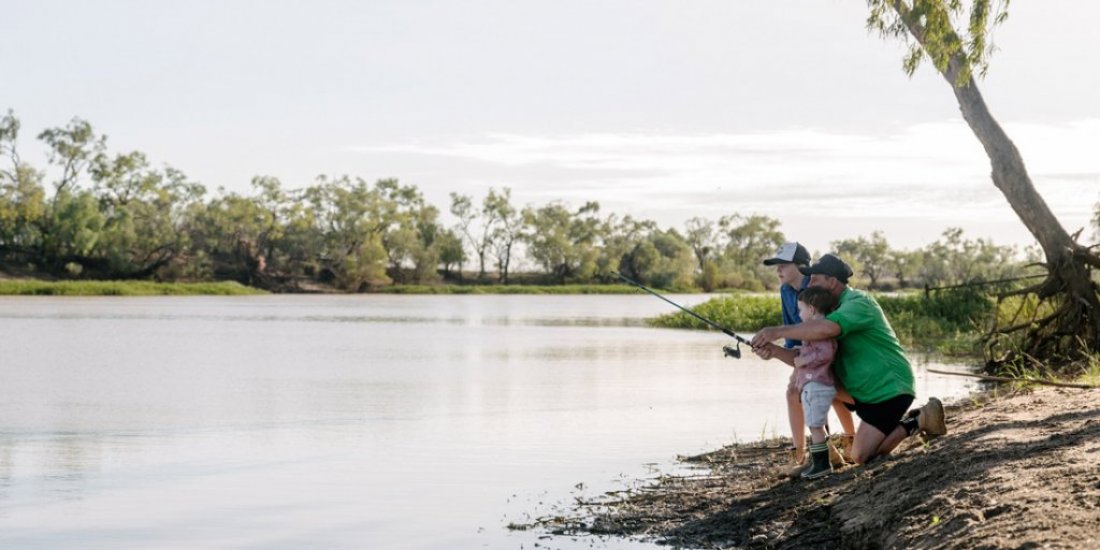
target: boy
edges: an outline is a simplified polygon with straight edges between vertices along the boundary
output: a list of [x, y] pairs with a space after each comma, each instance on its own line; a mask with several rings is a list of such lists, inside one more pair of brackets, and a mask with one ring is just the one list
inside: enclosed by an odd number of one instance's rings
[[[799, 292], [808, 286], [808, 277], [800, 273], [800, 268], [809, 266], [811, 258], [806, 248], [798, 242], [787, 242], [780, 247], [774, 256], [763, 260], [763, 265], [775, 268], [780, 284], [780, 293], [783, 325], [795, 325], [801, 322], [797, 305]], [[792, 440], [791, 459], [793, 466], [788, 472], [793, 476], [801, 473], [806, 456], [806, 451], [804, 418], [805, 414], [800, 399], [800, 389], [795, 383], [793, 371], [786, 392], [787, 408]], [[850, 442], [855, 430], [851, 412], [838, 401], [833, 406], [844, 434], [840, 437], [841, 446], [845, 448], [850, 447]], [[786, 339], [783, 346], [791, 350], [802, 344], [798, 340]], [[770, 359], [772, 354], [753, 350], [764, 359]], [[839, 453], [836, 458], [838, 463], [844, 463]]]
[[[828, 414], [837, 393], [831, 367], [837, 348], [836, 340], [832, 338], [819, 340], [805, 340], [793, 360], [795, 369], [793, 378], [800, 395], [805, 423], [810, 429], [811, 435], [810, 455], [812, 464], [800, 474], [803, 479], [816, 479], [832, 472], [825, 429]], [[801, 319], [805, 321], [821, 319], [837, 307], [837, 299], [825, 289], [809, 287], [799, 293], [797, 306]]]

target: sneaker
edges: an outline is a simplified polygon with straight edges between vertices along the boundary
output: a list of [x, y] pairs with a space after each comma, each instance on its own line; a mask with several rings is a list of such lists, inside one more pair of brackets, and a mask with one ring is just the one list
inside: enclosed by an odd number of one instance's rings
[[944, 409], [940, 400], [932, 396], [927, 403], [919, 409], [919, 414], [917, 417], [919, 429], [930, 435], [943, 435], [947, 433]]

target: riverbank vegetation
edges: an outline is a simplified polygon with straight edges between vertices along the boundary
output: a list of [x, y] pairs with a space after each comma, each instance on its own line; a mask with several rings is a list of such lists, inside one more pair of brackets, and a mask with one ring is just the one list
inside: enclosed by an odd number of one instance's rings
[[137, 296], [174, 295], [214, 295], [229, 296], [267, 294], [266, 291], [246, 286], [230, 281], [193, 283], [168, 283], [148, 281], [53, 281], [18, 279], [0, 280], [0, 296], [22, 295], [28, 296]]
[[[903, 345], [914, 350], [956, 356], [980, 356], [982, 338], [992, 319], [996, 306], [995, 301], [986, 293], [974, 287], [947, 291], [892, 293], [875, 295]], [[767, 326], [782, 324], [780, 299], [774, 294], [751, 294], [744, 293], [712, 299], [693, 308], [698, 313], [736, 331], [753, 332]], [[709, 329], [704, 323], [684, 313], [676, 312], [651, 319], [651, 326], [672, 328]]]
[[[490, 190], [481, 198], [452, 193], [449, 205], [431, 205], [417, 187], [390, 178], [372, 183], [350, 176], [324, 176], [300, 186], [288, 186], [273, 176], [255, 176], [248, 194], [209, 189], [172, 167], [157, 168], [141, 151], [114, 152], [88, 122], [78, 119], [37, 134], [49, 157], [47, 166], [33, 166], [20, 157], [20, 121], [10, 112], [0, 119], [0, 271], [12, 276], [90, 280], [231, 281], [273, 291], [374, 291], [403, 284], [422, 289], [436, 285], [598, 285], [618, 283], [617, 271], [655, 288], [698, 291], [775, 289], [776, 276], [760, 262], [786, 240], [777, 219], [752, 213], [733, 213], [716, 220], [694, 218], [680, 228], [660, 227], [656, 222], [602, 211], [599, 204], [591, 201], [578, 207], [559, 202], [521, 206], [515, 203], [508, 188]], [[1006, 278], [1027, 273], [1026, 262], [1037, 260], [1038, 250], [1020, 250], [965, 236], [960, 229], [947, 229], [939, 239], [920, 249], [903, 250], [890, 247], [881, 233], [834, 241], [831, 247], [852, 263], [865, 287], [884, 290]], [[444, 208], [454, 222], [443, 221]]]
[[379, 288], [376, 292], [386, 294], [434, 294], [449, 295], [472, 294], [515, 294], [538, 295], [601, 294], [632, 294], [638, 292], [636, 288], [630, 286], [609, 284], [605, 285], [593, 285], [396, 285]]

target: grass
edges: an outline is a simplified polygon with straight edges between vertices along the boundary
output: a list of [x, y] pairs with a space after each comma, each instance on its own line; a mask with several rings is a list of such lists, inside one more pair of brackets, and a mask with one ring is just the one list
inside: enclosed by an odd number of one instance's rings
[[149, 281], [51, 281], [29, 280], [0, 280], [0, 295], [75, 296], [144, 296], [167, 295], [245, 295], [267, 294], [266, 292], [234, 282], [170, 283], [161, 283]]
[[397, 285], [382, 287], [372, 290], [373, 293], [390, 294], [427, 294], [446, 295], [469, 294], [540, 294], [544, 295], [585, 294], [631, 294], [639, 291], [633, 287], [626, 285], [613, 285], [593, 284], [591, 285]]
[[[724, 326], [741, 331], [755, 331], [767, 326], [777, 325], [781, 323], [781, 306], [778, 295], [748, 294], [736, 294], [738, 295], [714, 298], [692, 308], [695, 312]], [[672, 312], [649, 320], [650, 325], [663, 328], [710, 329], [706, 324], [682, 312]]]
[[[879, 295], [875, 296], [903, 345], [944, 355], [973, 356], [979, 354], [979, 337], [994, 309], [994, 302], [980, 292], [965, 291], [937, 292], [928, 297], [918, 292], [895, 295]], [[781, 324], [781, 304], [777, 294], [740, 294], [735, 296], [715, 298], [694, 308], [697, 313], [733, 330], [753, 332], [765, 327]], [[683, 313], [671, 313], [649, 320], [651, 326], [668, 328], [707, 329], [705, 324]]]
[[1080, 376], [1078, 377], [1077, 381], [1081, 383], [1100, 386], [1100, 353], [1092, 355]]

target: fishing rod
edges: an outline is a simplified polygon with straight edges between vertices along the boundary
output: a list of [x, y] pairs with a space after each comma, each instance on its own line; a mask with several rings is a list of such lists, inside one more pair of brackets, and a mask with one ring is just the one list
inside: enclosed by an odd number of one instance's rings
[[699, 320], [733, 338], [739, 343], [735, 346], [723, 346], [724, 355], [740, 359], [741, 355], [740, 342], [751, 346], [751, 342], [742, 337], [731, 330], [715, 322], [700, 315], [693, 311], [670, 300], [649, 288], [616, 271], [617, 276], [629, 284], [638, 288], [676, 307]]

